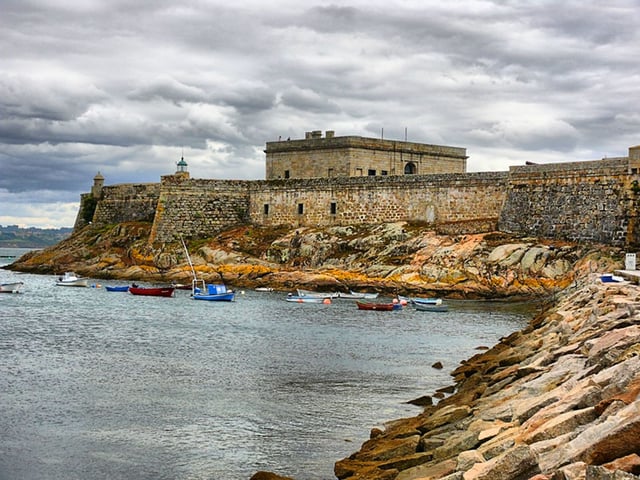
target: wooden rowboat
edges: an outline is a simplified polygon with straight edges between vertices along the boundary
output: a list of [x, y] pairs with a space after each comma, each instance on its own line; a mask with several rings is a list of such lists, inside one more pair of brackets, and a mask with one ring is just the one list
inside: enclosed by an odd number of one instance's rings
[[358, 309], [362, 310], [385, 311], [399, 310], [402, 309], [402, 305], [398, 303], [372, 303], [356, 302]]
[[433, 303], [432, 304], [426, 303], [415, 303], [414, 306], [416, 311], [435, 312], [444, 312], [448, 311], [448, 306], [442, 302], [437, 304]]
[[135, 295], [144, 296], [150, 296], [169, 297], [173, 296], [174, 292], [174, 287], [134, 287], [132, 286], [128, 289], [131, 294]]

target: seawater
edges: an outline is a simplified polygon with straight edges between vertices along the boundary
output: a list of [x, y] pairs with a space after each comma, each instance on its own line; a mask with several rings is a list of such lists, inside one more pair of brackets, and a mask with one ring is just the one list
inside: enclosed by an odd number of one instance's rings
[[[334, 479], [333, 464], [359, 449], [373, 427], [381, 427], [385, 422], [418, 414], [421, 410], [405, 402], [452, 384], [451, 371], [477, 352], [477, 346], [493, 346], [500, 338], [523, 327], [536, 311], [534, 305], [520, 303], [450, 302], [449, 313], [417, 312], [410, 308], [392, 312], [359, 311], [353, 301], [335, 299], [331, 305], [288, 303], [284, 293], [239, 292], [234, 303], [193, 301], [187, 291], [177, 291], [174, 298], [135, 297], [128, 293], [107, 292], [103, 285], [119, 283], [102, 280], [91, 281], [95, 288], [58, 287], [54, 276], [23, 274], [0, 269], [0, 282], [25, 281], [24, 294], [0, 294], [0, 479], [51, 480], [121, 479], [194, 479], [248, 480], [257, 470], [267, 470], [305, 480]], [[5, 256], [12, 250], [0, 249], [0, 264], [14, 260]], [[445, 366], [441, 371], [431, 367], [438, 360]]]

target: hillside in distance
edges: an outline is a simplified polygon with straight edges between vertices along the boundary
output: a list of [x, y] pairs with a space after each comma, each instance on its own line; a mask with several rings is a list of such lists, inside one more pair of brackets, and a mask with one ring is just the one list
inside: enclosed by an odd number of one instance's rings
[[0, 247], [5, 248], [42, 248], [54, 245], [69, 237], [74, 229], [69, 227], [64, 227], [56, 229], [44, 229], [32, 227], [28, 228], [21, 228], [15, 225], [4, 226], [0, 225]]

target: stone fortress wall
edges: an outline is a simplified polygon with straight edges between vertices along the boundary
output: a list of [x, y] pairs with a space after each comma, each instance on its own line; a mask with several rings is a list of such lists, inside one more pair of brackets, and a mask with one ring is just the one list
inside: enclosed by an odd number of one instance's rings
[[[92, 223], [116, 223], [134, 220], [153, 220], [151, 242], [170, 242], [181, 238], [206, 238], [232, 226], [247, 224], [260, 225], [319, 226], [408, 221], [424, 222], [439, 233], [454, 234], [476, 233], [497, 230], [539, 237], [575, 241], [590, 241], [624, 247], [640, 246], [640, 236], [637, 219], [640, 202], [640, 146], [630, 148], [628, 157], [592, 161], [510, 167], [508, 172], [456, 173], [414, 175], [279, 179], [247, 181], [191, 179], [186, 171], [164, 176], [158, 185], [120, 185], [102, 188]], [[82, 221], [78, 220], [75, 227], [82, 228]]]
[[230, 226], [248, 223], [249, 187], [250, 181], [194, 179], [190, 179], [188, 175], [168, 175], [161, 178], [161, 193], [157, 203], [150, 242], [164, 242], [179, 241], [181, 236], [188, 238], [205, 238], [210, 237]]
[[92, 189], [92, 194], [82, 194], [81, 199], [81, 206], [74, 225], [75, 229], [81, 228], [85, 223], [82, 214], [85, 205], [92, 198], [98, 199], [91, 223], [100, 224], [120, 223], [124, 221], [137, 221], [150, 222], [154, 219], [161, 188], [159, 183], [152, 184], [123, 184], [112, 186], [101, 186], [98, 190]]
[[591, 161], [510, 167], [509, 185], [498, 225], [498, 230], [546, 238], [602, 243], [617, 246], [640, 246], [640, 231], [638, 227], [638, 213], [640, 205], [640, 147], [630, 147], [628, 157], [614, 158]]
[[466, 232], [473, 230], [486, 231], [494, 229], [505, 198], [508, 172], [369, 177], [345, 177], [329, 179], [301, 179], [282, 181], [264, 181], [251, 184], [250, 192], [249, 217], [253, 223], [261, 225], [291, 225], [297, 227], [308, 225], [326, 226], [333, 225], [369, 224], [383, 222], [406, 221], [421, 222], [453, 232], [459, 230]]

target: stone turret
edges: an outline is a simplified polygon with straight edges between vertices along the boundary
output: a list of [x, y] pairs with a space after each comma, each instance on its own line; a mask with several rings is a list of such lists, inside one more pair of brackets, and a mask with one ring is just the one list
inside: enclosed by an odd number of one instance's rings
[[93, 185], [91, 189], [91, 194], [93, 198], [100, 198], [104, 184], [104, 180], [105, 180], [104, 176], [99, 172], [94, 176], [94, 181]]

